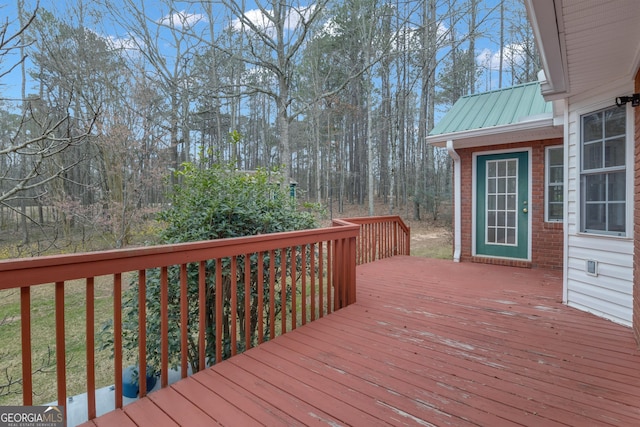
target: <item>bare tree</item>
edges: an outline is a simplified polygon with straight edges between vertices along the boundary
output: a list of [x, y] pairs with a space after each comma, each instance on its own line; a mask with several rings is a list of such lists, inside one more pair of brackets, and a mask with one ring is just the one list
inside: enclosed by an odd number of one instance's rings
[[76, 166], [79, 162], [63, 162], [61, 154], [86, 142], [93, 127], [97, 111], [88, 111], [80, 117], [74, 116], [71, 106], [75, 93], [69, 91], [51, 110], [39, 96], [26, 96], [25, 49], [32, 43], [28, 33], [33, 26], [39, 11], [37, 5], [32, 12], [26, 12], [22, 1], [18, 1], [19, 16], [11, 22], [8, 17], [0, 26], [0, 64], [5, 65], [0, 70], [0, 83], [16, 80], [16, 69], [20, 71], [18, 78], [21, 82], [21, 95], [11, 98], [0, 94], [0, 101], [6, 105], [9, 111], [15, 111], [12, 131], [3, 134], [4, 138], [0, 143], [0, 163], [4, 166], [0, 171], [0, 205], [20, 215], [22, 222], [24, 244], [29, 243], [28, 227], [32, 225], [43, 226], [26, 206], [38, 206], [54, 181], [63, 177]]
[[[191, 86], [192, 78], [190, 74], [199, 48], [200, 38], [192, 37], [191, 28], [197, 24], [203, 22], [202, 16], [198, 14], [176, 9], [173, 0], [161, 1], [157, 7], [163, 14], [160, 19], [151, 19], [147, 13], [145, 3], [133, 0], [125, 0], [117, 3], [108, 1], [102, 2], [113, 18], [113, 25], [125, 30], [124, 37], [130, 46], [134, 61], [138, 58], [138, 63], [133, 66], [131, 72], [135, 74], [145, 74], [148, 83], [154, 86], [162, 95], [163, 105], [156, 120], [164, 122], [160, 125], [166, 129], [169, 139], [167, 143], [173, 169], [178, 169], [181, 162], [191, 160], [192, 150], [190, 136], [191, 96]], [[172, 182], [175, 186], [175, 175], [172, 175]]]
[[[236, 20], [235, 29], [243, 32], [246, 45], [242, 51], [232, 51], [225, 48], [227, 54], [261, 70], [268, 72], [273, 77], [275, 86], [254, 85], [246, 81], [242, 82], [248, 93], [255, 92], [264, 93], [274, 100], [277, 110], [277, 126], [280, 142], [280, 160], [284, 166], [285, 183], [289, 182], [291, 171], [291, 144], [289, 138], [291, 122], [305, 109], [306, 105], [299, 109], [293, 109], [296, 99], [293, 89], [294, 70], [298, 63], [308, 36], [319, 19], [328, 0], [321, 0], [310, 6], [303, 6], [300, 1], [270, 0], [265, 4], [256, 1], [257, 14], [246, 9], [246, 4], [228, 0], [221, 0]], [[243, 92], [240, 87], [237, 92]]]

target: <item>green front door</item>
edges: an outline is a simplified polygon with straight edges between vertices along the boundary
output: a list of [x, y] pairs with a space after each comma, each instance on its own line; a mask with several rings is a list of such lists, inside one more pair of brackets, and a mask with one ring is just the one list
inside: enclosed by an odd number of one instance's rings
[[476, 254], [490, 256], [524, 259], [528, 259], [528, 240], [529, 236], [528, 223], [528, 152], [517, 152], [477, 156], [476, 181], [477, 185], [476, 206]]

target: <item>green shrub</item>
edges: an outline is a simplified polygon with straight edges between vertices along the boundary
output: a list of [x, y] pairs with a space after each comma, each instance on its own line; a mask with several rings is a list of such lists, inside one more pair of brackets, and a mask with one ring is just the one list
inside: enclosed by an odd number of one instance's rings
[[[216, 165], [204, 170], [187, 162], [177, 174], [180, 184], [172, 194], [170, 208], [160, 213], [159, 218], [166, 225], [161, 234], [162, 243], [175, 243], [246, 236], [314, 228], [319, 225], [312, 213], [298, 210], [294, 199], [290, 197], [288, 188], [284, 188], [278, 171], [259, 170], [251, 173], [237, 171], [227, 165]], [[238, 322], [237, 352], [243, 352], [246, 334], [250, 334], [252, 344], [257, 341], [258, 318], [263, 315], [265, 339], [269, 339], [270, 300], [268, 275], [270, 262], [275, 264], [278, 290], [287, 285], [279, 282], [282, 255], [286, 257], [286, 266], [291, 265], [291, 250], [274, 251], [274, 260], [264, 253], [264, 307], [262, 313], [258, 313], [257, 292], [258, 275], [257, 254], [251, 254], [251, 295], [245, 295], [244, 282], [245, 256], [237, 256], [237, 276], [231, 277], [231, 258], [222, 258], [222, 283], [216, 284], [216, 260], [206, 261], [206, 325], [199, 325], [198, 289], [199, 265], [187, 264], [188, 292], [188, 359], [194, 371], [199, 370], [197, 334], [203, 326], [206, 331], [206, 357], [208, 363], [214, 363], [216, 350], [215, 323], [216, 316], [214, 300], [216, 292], [223, 292], [222, 354], [224, 359], [231, 355], [231, 314], [234, 309], [239, 320], [245, 317], [245, 298], [250, 298], [250, 324], [246, 326], [242, 320]], [[147, 363], [152, 370], [160, 367], [160, 269], [151, 269], [146, 272]], [[180, 266], [170, 266], [168, 270], [169, 363], [172, 369], [180, 365]], [[123, 296], [123, 345], [132, 355], [138, 352], [138, 282], [137, 277]], [[280, 298], [274, 295], [274, 319], [282, 310]], [[237, 288], [237, 305], [231, 308], [230, 291], [232, 286]], [[287, 302], [292, 298], [287, 290]]]
[[237, 171], [226, 165], [215, 165], [208, 169], [200, 169], [192, 164], [184, 164], [182, 170], [177, 172], [182, 183], [175, 191], [171, 198], [172, 204], [171, 208], [161, 213], [159, 218], [167, 224], [162, 236], [164, 242], [171, 243], [245, 236], [313, 228], [317, 226], [316, 219], [311, 213], [298, 211], [295, 200], [290, 197], [288, 188], [283, 188], [281, 174], [277, 171], [258, 170], [251, 173]]

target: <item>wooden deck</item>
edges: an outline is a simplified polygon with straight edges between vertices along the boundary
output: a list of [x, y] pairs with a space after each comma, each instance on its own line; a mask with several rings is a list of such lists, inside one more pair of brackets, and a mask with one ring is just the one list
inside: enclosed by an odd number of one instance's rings
[[231, 426], [256, 425], [338, 425], [503, 426], [514, 425], [537, 426], [640, 426], [640, 357], [630, 329], [562, 305], [560, 273], [401, 256], [357, 267], [357, 303], [233, 358], [86, 424], [102, 426], [226, 425]]

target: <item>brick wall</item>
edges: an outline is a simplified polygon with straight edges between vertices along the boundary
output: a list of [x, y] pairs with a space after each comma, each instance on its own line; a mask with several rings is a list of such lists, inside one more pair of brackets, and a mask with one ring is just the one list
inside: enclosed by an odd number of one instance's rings
[[563, 261], [563, 224], [558, 222], [548, 223], [544, 222], [544, 206], [545, 146], [562, 145], [562, 138], [522, 143], [498, 145], [490, 148], [497, 150], [519, 148], [523, 149], [531, 147], [533, 184], [531, 190], [532, 198], [529, 202], [529, 213], [532, 217], [532, 224], [531, 247], [532, 253], [531, 262], [505, 259], [478, 257], [472, 256], [472, 169], [473, 153], [477, 151], [488, 152], [489, 147], [484, 147], [456, 150], [461, 157], [461, 210], [462, 214], [461, 223], [461, 261], [469, 261], [530, 268], [553, 269], [561, 269]]
[[[635, 159], [634, 176], [634, 256], [633, 281], [633, 327], [636, 341], [640, 346], [640, 249], [640, 113], [637, 111], [640, 107], [635, 107], [634, 111], [635, 134], [634, 155]], [[640, 92], [640, 69], [636, 75], [635, 84], [635, 93]]]

